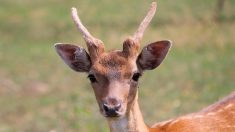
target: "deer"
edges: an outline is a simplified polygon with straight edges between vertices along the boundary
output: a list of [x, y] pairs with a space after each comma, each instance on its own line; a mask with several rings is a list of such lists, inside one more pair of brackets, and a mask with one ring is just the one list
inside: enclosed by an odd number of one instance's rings
[[56, 51], [62, 60], [73, 70], [77, 72], [83, 72], [87, 73], [97, 101], [101, 115], [106, 119], [111, 132], [235, 132], [235, 92], [220, 101], [205, 108], [198, 112], [188, 114], [165, 121], [157, 123], [151, 126], [145, 124], [138, 102], [138, 79], [142, 76], [144, 71], [148, 70], [152, 70], [158, 67], [164, 60], [173, 42], [169, 40], [163, 40], [154, 42], [146, 45], [139, 54], [140, 44], [145, 30], [151, 21], [156, 11], [157, 6], [157, 2], [152, 2], [150, 8], [134, 34], [126, 39], [123, 43], [123, 50], [113, 50], [105, 51], [104, 43], [99, 39], [92, 36], [82, 23], [77, 13], [77, 9], [73, 7], [71, 10], [72, 18], [78, 30], [81, 34], [85, 42], [88, 49], [88, 53], [84, 48], [74, 44], [62, 43], [56, 43], [55, 46]]

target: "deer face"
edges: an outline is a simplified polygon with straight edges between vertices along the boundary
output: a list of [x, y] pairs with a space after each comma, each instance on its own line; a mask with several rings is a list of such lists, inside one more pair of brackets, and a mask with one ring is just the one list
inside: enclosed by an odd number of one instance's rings
[[126, 52], [120, 51], [113, 51], [101, 53], [99, 57], [92, 62], [88, 53], [82, 48], [74, 45], [66, 44], [57, 44], [56, 49], [58, 53], [67, 65], [68, 64], [74, 71], [84, 72], [88, 72], [88, 77], [90, 81], [94, 91], [101, 113], [106, 117], [116, 117], [125, 115], [129, 111], [136, 96], [138, 84], [138, 80], [144, 70], [150, 70], [155, 68], [160, 65], [167, 53], [170, 47], [170, 41], [160, 41], [150, 44], [143, 48], [142, 52], [137, 56], [129, 56]]
[[81, 47], [70, 44], [56, 44], [55, 47], [57, 52], [64, 62], [72, 69], [78, 72], [86, 72], [93, 88], [101, 113], [106, 117], [110, 118], [117, 117], [125, 116], [130, 110], [133, 103], [136, 98], [137, 93], [138, 81], [144, 70], [150, 70], [155, 68], [159, 66], [165, 57], [171, 45], [171, 41], [165, 40], [156, 42], [149, 44], [143, 48], [143, 49], [139, 54], [138, 52], [140, 45], [140, 40], [142, 37], [144, 29], [150, 21], [155, 11], [156, 5], [157, 4], [153, 4], [149, 12], [146, 17], [141, 24], [139, 28], [133, 37], [128, 38], [123, 44], [123, 51], [113, 51], [105, 52], [104, 47], [102, 41], [96, 39], [92, 36], [90, 34], [81, 23], [80, 20], [76, 14], [76, 10], [74, 8], [72, 14], [74, 20], [82, 34], [87, 44], [89, 53], [87, 53], [85, 49]]
[[125, 57], [123, 53], [118, 51], [110, 51], [112, 52], [102, 54], [99, 59], [97, 59], [88, 74], [88, 77], [94, 90], [95, 95], [101, 112], [104, 116], [108, 117], [112, 117], [121, 116], [125, 114], [128, 105], [127, 104], [131, 103], [134, 98], [136, 94], [135, 95], [137, 88], [137, 80], [139, 79], [132, 80], [132, 76], [139, 74], [140, 74], [138, 70], [137, 66], [134, 61], [129, 59]]

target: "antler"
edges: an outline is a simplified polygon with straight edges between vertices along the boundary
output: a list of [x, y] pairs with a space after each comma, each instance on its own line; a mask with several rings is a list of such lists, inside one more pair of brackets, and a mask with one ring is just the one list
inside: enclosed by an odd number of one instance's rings
[[93, 37], [83, 25], [77, 13], [77, 9], [74, 7], [72, 8], [71, 9], [72, 18], [78, 29], [82, 35], [87, 45], [88, 49], [89, 52], [92, 60], [94, 60], [97, 56], [103, 52], [104, 52], [104, 46], [102, 41]]
[[137, 30], [132, 37], [131, 37], [124, 41], [123, 46], [123, 52], [124, 52], [128, 55], [126, 56], [132, 57], [136, 57], [136, 56], [138, 52], [138, 50], [140, 46], [140, 42], [143, 36], [145, 30], [151, 21], [156, 11], [157, 4], [156, 2], [152, 2], [149, 10], [147, 14], [143, 20], [142, 21]]
[[134, 33], [133, 38], [133, 39], [137, 41], [141, 41], [142, 38], [145, 30], [151, 21], [156, 11], [157, 4], [156, 2], [152, 2], [149, 10], [147, 14], [139, 26], [138, 30]]

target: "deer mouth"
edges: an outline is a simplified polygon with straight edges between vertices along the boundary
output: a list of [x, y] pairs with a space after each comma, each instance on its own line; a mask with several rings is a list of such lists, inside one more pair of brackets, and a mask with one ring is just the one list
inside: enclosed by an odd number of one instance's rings
[[112, 111], [110, 112], [105, 112], [104, 117], [109, 118], [117, 118], [122, 116], [122, 114], [120, 112], [116, 111]]

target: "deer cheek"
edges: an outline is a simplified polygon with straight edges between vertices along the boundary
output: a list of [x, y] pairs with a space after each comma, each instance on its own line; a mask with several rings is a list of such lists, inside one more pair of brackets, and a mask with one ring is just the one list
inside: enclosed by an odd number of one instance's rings
[[131, 84], [130, 87], [128, 95], [128, 100], [127, 98], [128, 102], [128, 106], [132, 106], [129, 104], [132, 104], [136, 96], [137, 92], [137, 84]]
[[102, 103], [102, 99], [104, 94], [101, 92], [99, 92], [103, 90], [100, 88], [100, 87], [92, 85], [95, 96], [98, 104], [100, 105]]

